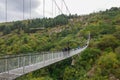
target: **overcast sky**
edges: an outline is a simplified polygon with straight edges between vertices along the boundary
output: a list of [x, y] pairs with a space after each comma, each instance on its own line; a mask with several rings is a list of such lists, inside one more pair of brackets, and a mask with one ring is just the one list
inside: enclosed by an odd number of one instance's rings
[[[120, 0], [65, 0], [66, 3], [69, 9], [72, 14], [76, 14], [77, 13], [78, 15], [87, 14], [98, 11], [108, 9], [112, 7], [120, 7]], [[18, 20], [22, 20], [23, 18], [23, 0], [7, 0], [8, 3], [7, 8], [8, 21]], [[36, 17], [38, 18], [43, 17], [43, 8], [42, 10], [43, 6], [43, 0], [31, 0], [31, 8], [32, 6], [31, 11], [32, 11], [31, 16], [32, 18], [36, 18]], [[46, 1], [46, 5], [45, 8], [46, 6], [45, 15], [47, 17], [52, 17], [57, 15], [60, 14], [60, 10], [59, 12], [55, 6], [55, 4], [53, 5], [54, 9], [53, 10], [54, 12], [52, 13], [52, 0], [44, 0]], [[5, 15], [6, 11], [5, 6], [5, 0], [0, 0], [0, 22], [4, 22], [5, 20]], [[23, 19], [29, 19], [30, 17], [30, 0], [25, 0], [25, 1], [24, 5], [25, 4], [24, 8], [25, 12], [25, 18]], [[62, 9], [63, 13], [67, 13], [66, 12], [65, 6], [62, 7], [63, 3], [61, 1], [63, 0], [56, 0], [56, 2], [61, 9]], [[56, 14], [55, 12], [56, 10]]]

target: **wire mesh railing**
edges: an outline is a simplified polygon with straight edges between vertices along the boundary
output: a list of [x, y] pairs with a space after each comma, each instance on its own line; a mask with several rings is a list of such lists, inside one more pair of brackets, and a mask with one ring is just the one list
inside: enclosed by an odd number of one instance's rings
[[61, 52], [63, 51], [59, 52], [43, 52], [34, 54], [20, 55], [13, 55], [7, 56], [0, 58], [0, 73], [4, 73], [2, 72], [8, 73], [12, 70], [19, 68], [23, 68], [23, 72], [25, 72], [25, 67], [28, 66], [33, 65], [39, 63], [44, 63], [48, 61], [51, 61], [55, 59], [64, 58], [71, 56], [75, 53], [76, 53], [77, 50], [72, 50], [70, 51], [65, 51]]

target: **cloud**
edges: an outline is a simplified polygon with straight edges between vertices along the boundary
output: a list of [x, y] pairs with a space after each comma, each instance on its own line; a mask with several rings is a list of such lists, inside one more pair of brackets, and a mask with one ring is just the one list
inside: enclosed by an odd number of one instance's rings
[[[23, 0], [7, 0], [7, 11], [8, 21], [17, 20], [21, 20], [23, 17]], [[41, 4], [41, 0], [31, 0], [31, 12], [34, 12], [32, 13], [31, 14], [35, 15], [39, 15], [38, 14], [36, 11], [36, 10]], [[0, 0], [0, 21], [4, 21], [5, 19], [6, 10], [5, 12], [6, 8], [5, 10], [5, 4], [6, 4], [5, 0]], [[28, 19], [30, 17], [30, 0], [24, 0], [24, 11], [25, 19]], [[35, 17], [37, 16], [32, 16]]]
[[120, 7], [120, 0], [74, 0], [68, 1], [70, 0], [64, 0], [67, 2], [67, 6], [68, 5], [71, 12], [73, 14], [77, 13], [78, 14], [87, 14], [91, 13], [95, 11], [109, 9], [112, 7]]
[[[66, 3], [70, 10], [71, 14], [75, 14], [77, 13], [79, 15], [83, 14], [87, 14], [97, 11], [108, 9], [112, 7], [120, 7], [120, 0], [65, 0]], [[8, 15], [7, 13], [8, 17], [8, 21], [18, 20], [22, 20], [23, 18], [23, 0], [6, 0], [8, 1], [8, 10], [7, 8]], [[40, 18], [43, 17], [43, 0], [31, 0], [31, 18]], [[53, 16], [52, 13], [52, 3], [51, 1], [53, 0], [45, 0], [46, 4], [45, 9], [45, 17], [54, 17], [59, 14], [59, 12], [56, 7], [55, 9], [55, 4], [53, 5], [54, 7], [53, 11], [54, 9]], [[0, 0], [0, 22], [6, 21], [5, 20], [5, 12], [6, 14], [5, 7], [5, 0]], [[24, 6], [24, 11], [25, 19], [26, 19], [30, 18], [30, 0], [24, 0], [25, 1]], [[55, 0], [59, 6], [60, 8], [61, 6], [61, 0]], [[66, 13], [66, 10], [64, 5], [63, 8], [63, 13]]]

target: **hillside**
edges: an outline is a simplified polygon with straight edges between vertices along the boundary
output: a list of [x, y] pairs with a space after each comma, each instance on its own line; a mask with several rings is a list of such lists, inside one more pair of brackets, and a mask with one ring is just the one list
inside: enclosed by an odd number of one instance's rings
[[[60, 15], [53, 19], [52, 18], [46, 19], [48, 18], [42, 19], [38, 19], [23, 21], [13, 22], [5, 24], [3, 22], [0, 26], [0, 37], [1, 35], [0, 42], [0, 53], [1, 55], [6, 54], [24, 54], [37, 52], [46, 51], [52, 51], [61, 50], [68, 45], [68, 42], [71, 48], [76, 48], [76, 47], [85, 45], [85, 44], [89, 30], [91, 33], [91, 39], [90, 44], [88, 49], [81, 53], [81, 55], [77, 55], [73, 57], [68, 59], [49, 66], [39, 70], [33, 72], [19, 78], [16, 80], [115, 80], [120, 79], [120, 27], [120, 8], [115, 7], [105, 11], [100, 11], [100, 12], [82, 16], [72, 15], [66, 16], [64, 15]], [[71, 65], [71, 63], [74, 59], [74, 65]], [[44, 29], [42, 29], [43, 25], [44, 22]]]
[[[44, 21], [42, 20], [44, 19], [37, 19], [29, 21], [19, 21], [11, 23], [6, 24], [2, 24], [0, 27], [1, 38], [0, 39], [0, 48], [1, 54], [16, 54], [27, 53], [32, 52], [30, 53], [45, 51], [53, 51], [62, 50], [62, 47], [65, 47], [67, 42], [71, 42], [70, 45], [72, 45], [72, 48], [78, 47], [76, 46], [81, 44], [76, 42], [75, 44], [68, 40], [72, 40], [77, 41], [81, 39], [79, 38], [77, 38], [74, 40], [74, 37], [78, 37], [77, 35], [73, 36], [74, 34], [78, 32], [80, 28], [78, 24], [75, 28], [74, 26], [74, 32], [72, 29], [73, 26], [71, 26], [70, 21], [69, 17], [63, 15], [59, 15], [61, 16], [58, 16], [53, 19], [52, 18], [50, 19], [45, 18]], [[39, 22], [41, 22], [41, 21], [45, 22], [47, 22], [43, 24]], [[53, 23], [49, 23], [52, 21], [53, 21]], [[47, 26], [49, 24], [52, 26]], [[44, 29], [43, 27], [44, 24]], [[68, 22], [69, 20], [70, 22]]]

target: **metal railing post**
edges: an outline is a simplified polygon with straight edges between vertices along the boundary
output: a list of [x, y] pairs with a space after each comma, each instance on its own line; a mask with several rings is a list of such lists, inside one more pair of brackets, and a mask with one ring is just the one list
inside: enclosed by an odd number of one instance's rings
[[53, 59], [53, 51], [52, 53], [52, 61]]
[[4, 73], [6, 70], [5, 64], [6, 60], [6, 59], [4, 59], [4, 67], [3, 65], [4, 69]]
[[56, 53], [56, 59], [58, 57], [58, 53]]
[[45, 58], [46, 62], [48, 59], [48, 53], [46, 53]]
[[7, 59], [5, 57], [5, 73], [7, 70]]
[[9, 61], [7, 57], [7, 69], [9, 75]]
[[37, 54], [35, 54], [35, 63], [37, 63]]
[[59, 58], [61, 58], [61, 52], [59, 52]]
[[51, 53], [49, 51], [49, 61], [51, 58]]
[[45, 56], [43, 51], [43, 64], [45, 64]]
[[23, 73], [25, 73], [25, 55], [23, 58]]
[[47, 54], [47, 60], [49, 60], [49, 51]]
[[59, 52], [59, 59], [61, 56], [61, 52]]
[[29, 56], [29, 65], [31, 65], [31, 53]]
[[59, 57], [59, 53], [57, 51], [57, 59]]
[[59, 58], [60, 54], [58, 52], [58, 57], [56, 58]]
[[19, 62], [20, 58], [18, 55], [18, 67], [19, 69], [19, 64], [20, 60]]
[[50, 51], [48, 54], [48, 60], [50, 60]]
[[5, 71], [9, 73], [8, 66], [8, 60], [6, 56], [5, 63]]
[[56, 57], [56, 52], [52, 54], [54, 54], [54, 60]]
[[57, 58], [59, 58], [59, 53], [57, 51]]

